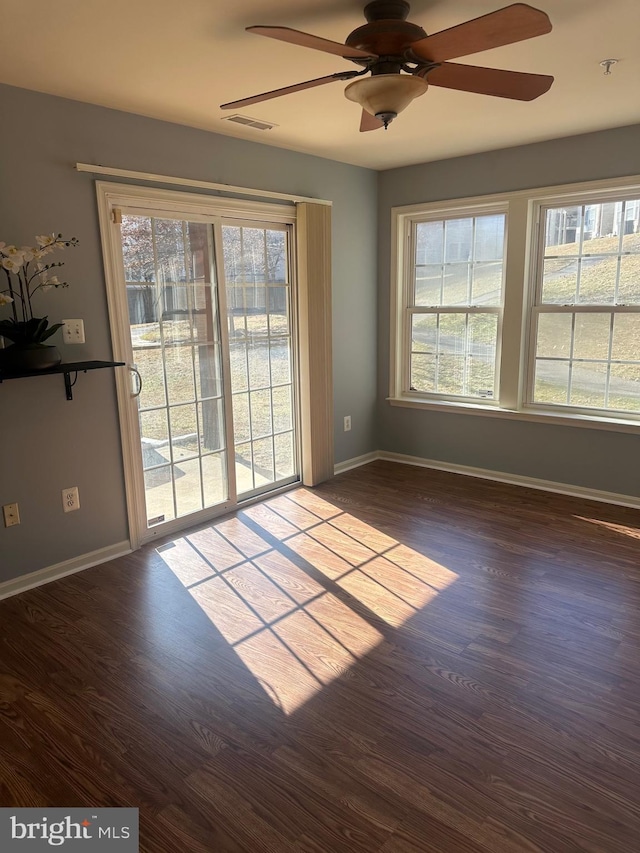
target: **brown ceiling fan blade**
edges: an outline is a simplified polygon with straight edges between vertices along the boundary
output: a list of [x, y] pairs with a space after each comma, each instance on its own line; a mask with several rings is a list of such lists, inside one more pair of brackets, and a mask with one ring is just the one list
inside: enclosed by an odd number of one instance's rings
[[348, 59], [375, 58], [375, 55], [347, 45], [329, 40], [287, 27], [252, 26], [247, 28], [247, 32], [265, 36], [289, 43], [330, 53]]
[[360, 132], [365, 132], [374, 130], [384, 127], [383, 122], [375, 116], [372, 115], [363, 109], [360, 126]]
[[410, 49], [419, 57], [427, 61], [440, 62], [514, 43], [548, 33], [552, 28], [551, 22], [545, 13], [526, 4], [517, 3], [459, 25], [421, 39], [411, 44]]
[[314, 79], [300, 83], [230, 102], [224, 104], [219, 107], [222, 109], [234, 109], [249, 106], [253, 104], [268, 100], [292, 93], [312, 88], [340, 80], [350, 79], [351, 76], [355, 76], [358, 72], [345, 72]]
[[428, 84], [446, 88], [525, 101], [531, 101], [548, 91], [555, 79], [551, 76], [534, 74], [451, 63], [444, 63], [430, 71], [426, 77]]

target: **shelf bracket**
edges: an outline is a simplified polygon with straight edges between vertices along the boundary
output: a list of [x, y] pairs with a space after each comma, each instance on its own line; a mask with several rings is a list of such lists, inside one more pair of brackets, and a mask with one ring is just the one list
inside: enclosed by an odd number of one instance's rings
[[73, 382], [71, 382], [71, 372], [63, 372], [66, 395], [66, 399], [69, 401], [73, 401], [73, 396], [72, 389], [75, 384], [77, 380], [77, 371], [74, 371], [75, 377]]

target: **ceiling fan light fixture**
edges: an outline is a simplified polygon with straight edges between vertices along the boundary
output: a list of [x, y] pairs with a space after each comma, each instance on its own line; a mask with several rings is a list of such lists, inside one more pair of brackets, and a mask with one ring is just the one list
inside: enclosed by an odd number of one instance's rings
[[365, 111], [381, 120], [385, 127], [417, 97], [424, 94], [428, 87], [426, 80], [420, 77], [408, 74], [393, 73], [391, 74], [380, 74], [365, 78], [361, 78], [350, 83], [345, 90], [345, 97], [359, 104]]

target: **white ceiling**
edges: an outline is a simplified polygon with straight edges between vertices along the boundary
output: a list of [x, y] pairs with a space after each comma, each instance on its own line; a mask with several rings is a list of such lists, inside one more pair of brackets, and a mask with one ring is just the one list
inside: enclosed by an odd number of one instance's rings
[[[244, 27], [255, 24], [284, 25], [342, 42], [351, 30], [365, 23], [361, 12], [366, 0], [188, 0], [3, 0], [3, 34], [0, 66], [1, 82], [374, 168], [384, 169], [640, 122], [640, 0], [531, 0], [550, 15], [554, 30], [549, 35], [469, 57], [468, 63], [555, 75], [552, 90], [534, 102], [522, 103], [432, 87], [385, 130], [359, 134], [360, 108], [343, 97], [344, 83], [338, 82], [251, 106], [240, 113], [279, 125], [270, 132], [244, 128], [221, 120], [220, 103], [355, 67], [341, 58], [246, 33]], [[409, 18], [431, 34], [509, 4], [509, 0], [414, 0]], [[612, 57], [621, 60], [605, 78], [599, 61]]]

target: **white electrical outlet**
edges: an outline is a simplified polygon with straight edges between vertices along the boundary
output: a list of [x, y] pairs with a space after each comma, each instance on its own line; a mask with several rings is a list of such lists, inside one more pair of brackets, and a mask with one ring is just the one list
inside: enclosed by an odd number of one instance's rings
[[78, 487], [71, 487], [62, 491], [62, 500], [64, 512], [69, 512], [77, 510], [80, 508]]
[[6, 528], [20, 524], [19, 508], [17, 503], [3, 505], [4, 524]]
[[63, 339], [66, 344], [81, 344], [85, 343], [85, 333], [83, 320], [79, 319], [71, 319], [67, 320], [63, 320], [64, 325], [63, 330]]
[[351, 430], [351, 416], [349, 415], [344, 417], [344, 431], [346, 432]]

